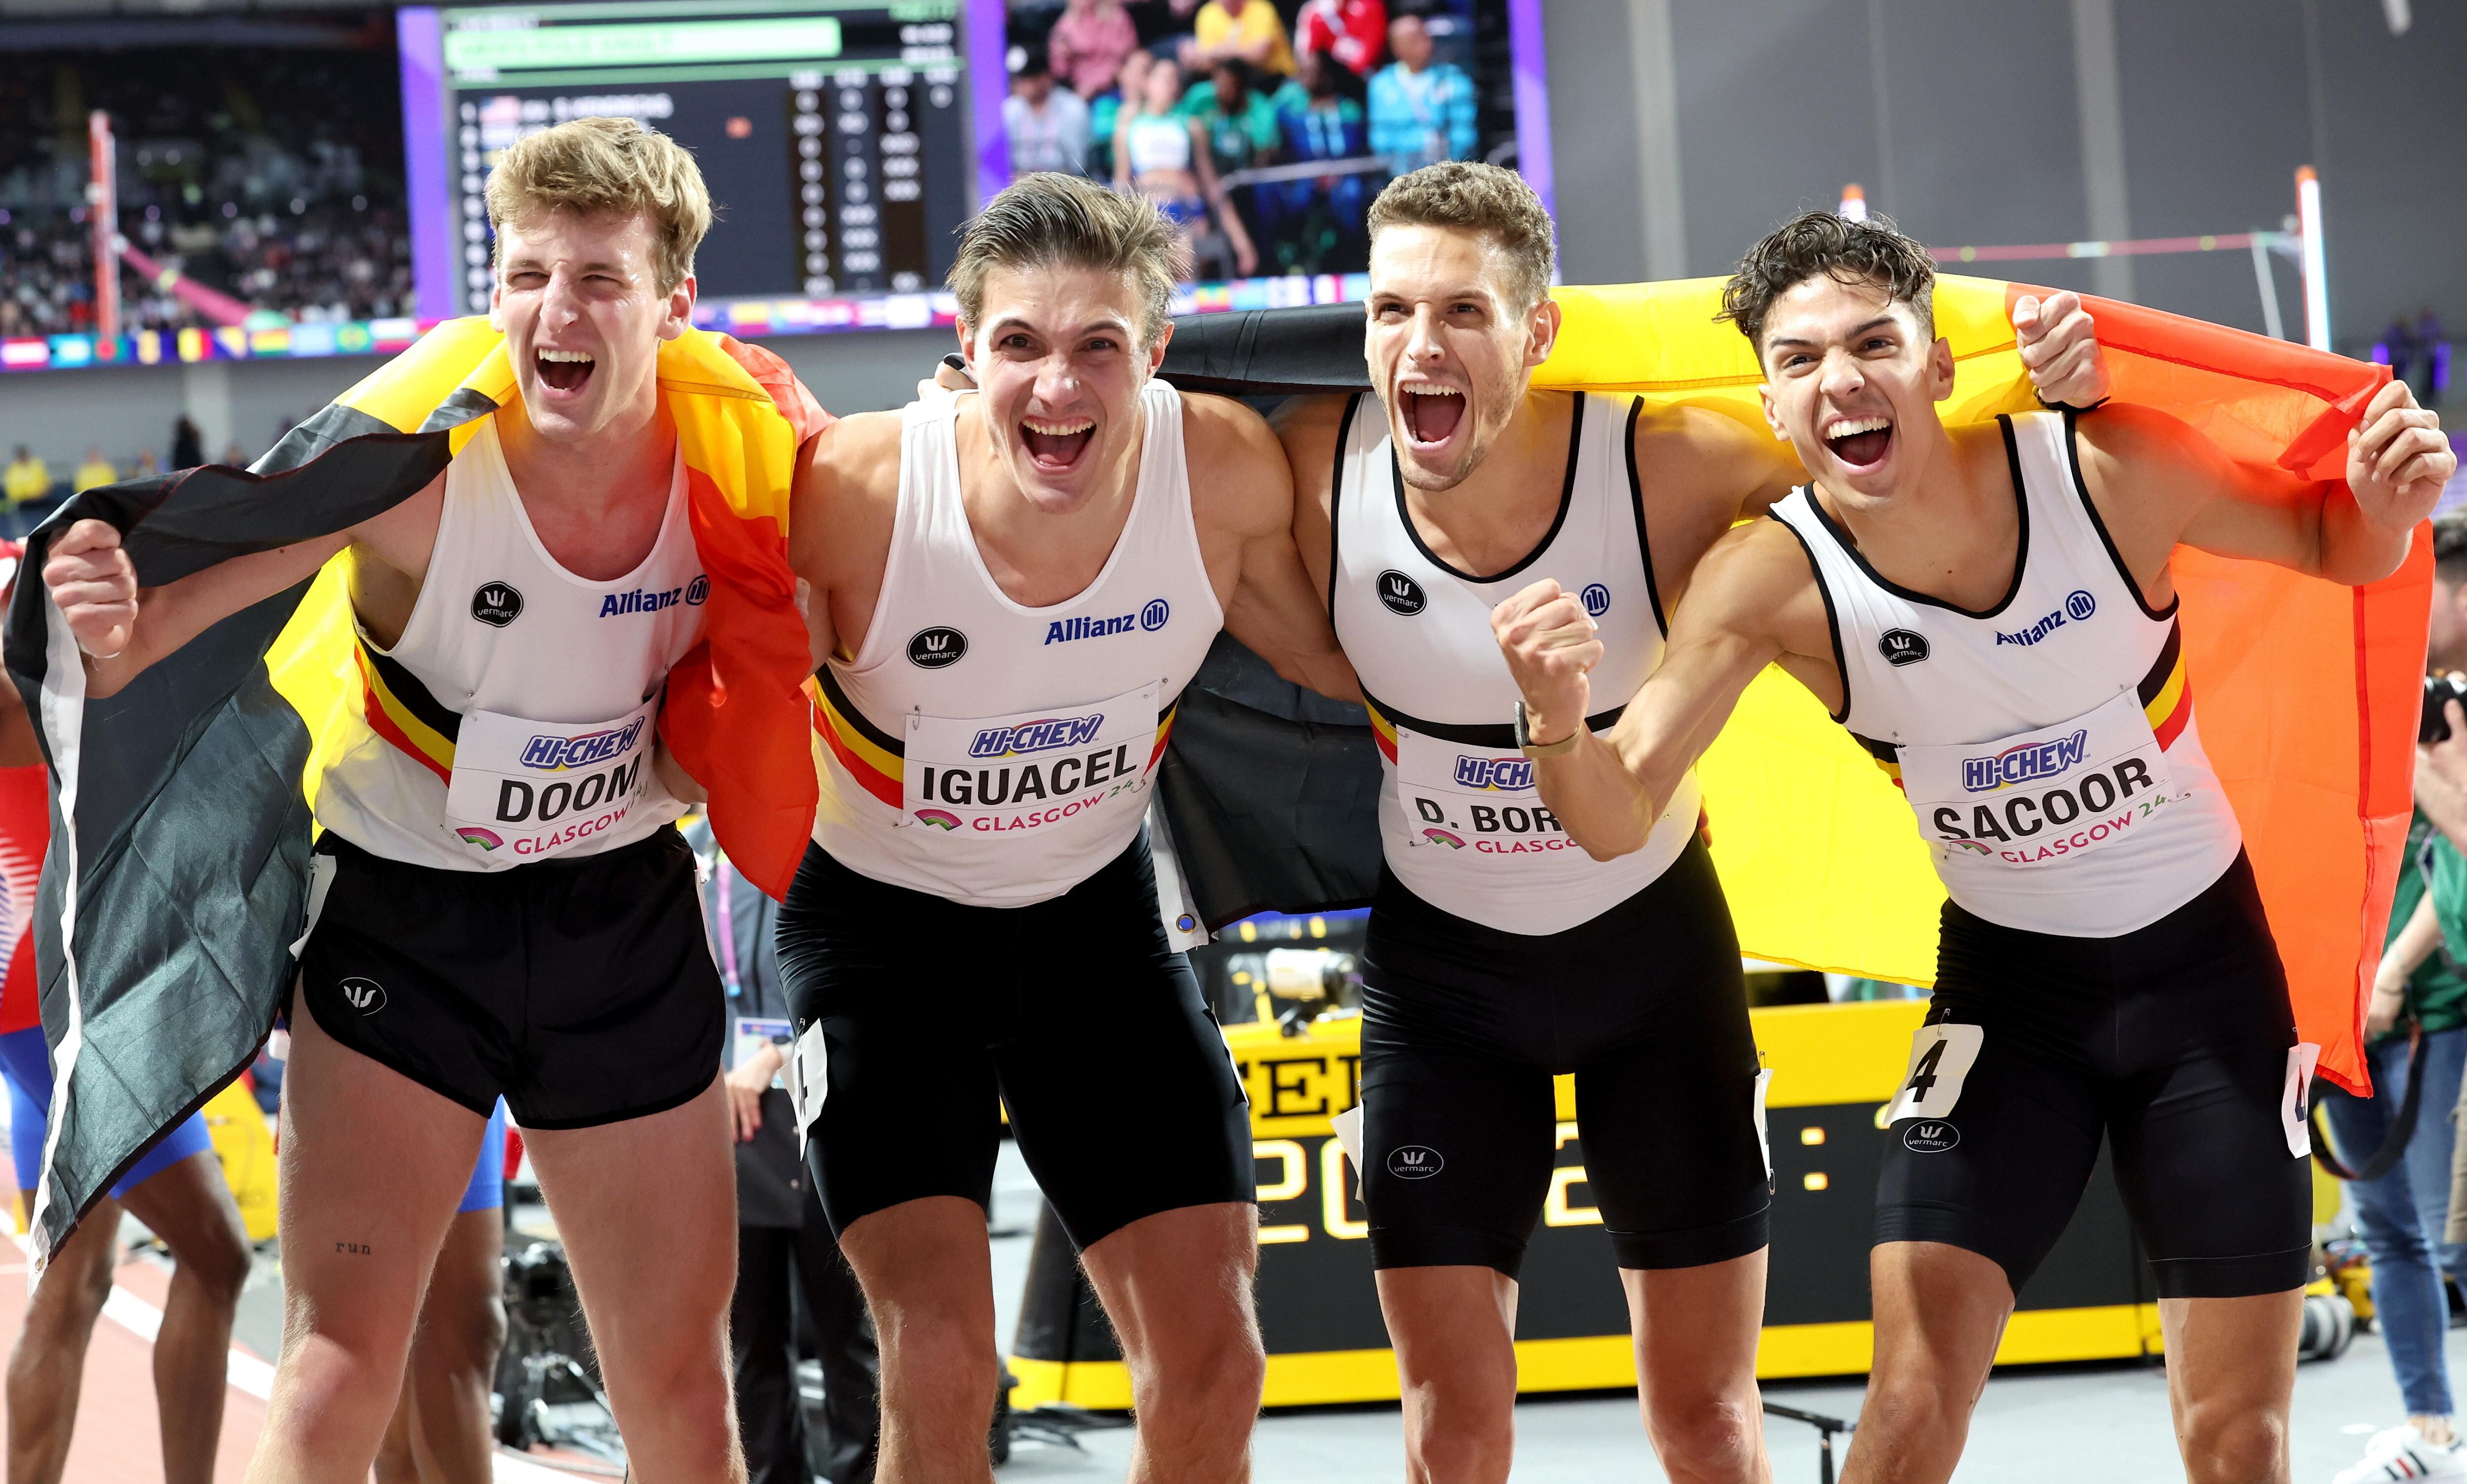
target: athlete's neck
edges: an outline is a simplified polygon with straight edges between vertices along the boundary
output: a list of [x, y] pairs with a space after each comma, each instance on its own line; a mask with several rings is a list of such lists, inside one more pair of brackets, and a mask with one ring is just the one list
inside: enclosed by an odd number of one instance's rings
[[1506, 569], [1528, 556], [1555, 522], [1566, 483], [1572, 423], [1579, 405], [1576, 393], [1524, 388], [1505, 426], [1462, 481], [1441, 491], [1406, 486], [1407, 506], [1427, 546], [1460, 569], [1481, 577]]
[[1892, 452], [1903, 462], [1900, 477], [1885, 491], [1862, 491], [1816, 478], [1815, 496], [1875, 571], [1899, 585], [1976, 611], [1992, 606], [2008, 590], [2021, 547], [2020, 498], [1998, 424], [1986, 423], [1949, 429], [1934, 416], [1895, 430], [1907, 442]]
[[538, 435], [516, 397], [495, 415], [497, 436], [511, 480], [536, 534], [560, 565], [586, 580], [608, 580], [637, 568], [656, 542], [673, 480], [677, 432], [659, 406], [655, 385], [633, 406], [583, 439], [552, 442]]
[[1082, 457], [1103, 460], [1091, 475], [1091, 494], [1065, 509], [1057, 510], [1030, 500], [1013, 477], [982, 415], [983, 397], [972, 393], [963, 398], [956, 423], [957, 460], [962, 506], [982, 559], [998, 588], [1013, 601], [1029, 607], [1044, 607], [1067, 601], [1084, 591], [1103, 569], [1130, 516], [1141, 477], [1141, 451], [1145, 441], [1145, 406], [1135, 398], [1123, 436], [1109, 440], [1113, 447], [1091, 446]]

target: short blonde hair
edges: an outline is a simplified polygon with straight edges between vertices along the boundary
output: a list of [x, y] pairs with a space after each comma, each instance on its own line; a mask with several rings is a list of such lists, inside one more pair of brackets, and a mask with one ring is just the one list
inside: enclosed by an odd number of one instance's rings
[[1446, 161], [1421, 168], [1391, 181], [1369, 209], [1368, 231], [1373, 242], [1385, 227], [1420, 225], [1474, 231], [1488, 235], [1509, 259], [1514, 268], [1513, 289], [1519, 309], [1531, 309], [1547, 296], [1556, 266], [1554, 227], [1539, 197], [1518, 172], [1477, 162]]
[[669, 138], [628, 118], [579, 118], [522, 138], [505, 152], [486, 186], [486, 202], [491, 231], [501, 236], [506, 225], [547, 213], [567, 212], [581, 215], [645, 215], [651, 225], [654, 243], [653, 262], [659, 293], [667, 294], [692, 272], [694, 253], [712, 224], [713, 212], [706, 185], [691, 153]]
[[1079, 177], [1054, 172], [1036, 172], [1022, 177], [1002, 191], [964, 228], [946, 282], [959, 302], [959, 319], [973, 329], [982, 324], [985, 275], [995, 267], [1018, 269], [1057, 265], [1080, 266], [1136, 279], [1143, 296], [1143, 343], [1153, 344], [1169, 318], [1173, 286], [1188, 274], [1188, 253], [1177, 231], [1145, 197], [1120, 193]]

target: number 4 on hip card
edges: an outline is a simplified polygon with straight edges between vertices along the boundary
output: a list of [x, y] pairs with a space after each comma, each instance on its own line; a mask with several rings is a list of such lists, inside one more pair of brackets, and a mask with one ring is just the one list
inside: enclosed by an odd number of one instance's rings
[[1890, 1123], [1915, 1117], [1945, 1117], [1955, 1110], [1966, 1076], [1981, 1047], [1984, 1033], [1979, 1025], [1945, 1023], [1922, 1026], [1914, 1035], [1910, 1065], [1886, 1120]]

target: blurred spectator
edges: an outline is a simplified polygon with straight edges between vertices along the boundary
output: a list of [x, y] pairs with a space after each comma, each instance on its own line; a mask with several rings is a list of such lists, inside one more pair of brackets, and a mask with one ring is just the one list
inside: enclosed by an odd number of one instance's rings
[[1171, 61], [1158, 60], [1149, 70], [1136, 109], [1125, 106], [1115, 138], [1115, 176], [1117, 189], [1134, 190], [1153, 202], [1181, 230], [1191, 249], [1194, 272], [1202, 279], [1250, 276], [1258, 261], [1244, 224], [1230, 207], [1213, 167], [1203, 126], [1181, 113], [1181, 70]]
[[88, 447], [83, 462], [77, 468], [72, 479], [72, 489], [78, 492], [116, 482], [119, 476], [115, 466], [102, 456], [99, 447]]
[[1089, 107], [1075, 91], [1056, 87], [1053, 75], [1045, 63], [1031, 56], [1012, 79], [1010, 95], [1005, 101], [1004, 117], [1014, 172], [1057, 171], [1077, 174], [1085, 170], [1090, 132]]
[[[1336, 257], [1353, 260], [1353, 247], [1368, 251], [1363, 233], [1370, 181], [1361, 172], [1278, 183], [1263, 190], [1263, 200], [1276, 203], [1264, 214], [1274, 217], [1275, 267], [1281, 272], [1318, 273]], [[1300, 56], [1301, 82], [1279, 96], [1279, 118], [1285, 157], [1294, 162], [1360, 158], [1369, 152], [1364, 106], [1340, 91], [1341, 69], [1326, 51], [1306, 51]]]
[[1297, 72], [1296, 60], [1283, 22], [1271, 0], [1206, 0], [1192, 15], [1193, 34], [1182, 52], [1185, 64], [1196, 71], [1229, 57], [1238, 58], [1259, 68], [1289, 77]]
[[45, 497], [51, 488], [52, 478], [46, 464], [23, 443], [15, 447], [13, 460], [0, 478], [0, 493], [5, 493], [7, 505], [11, 508]]
[[1386, 0], [1307, 0], [1298, 18], [1297, 49], [1300, 55], [1319, 54], [1331, 56], [1358, 78], [1367, 79], [1377, 67], [1385, 53], [1388, 19]]
[[1203, 127], [1209, 142], [1211, 159], [1219, 176], [1272, 161], [1282, 140], [1276, 107], [1259, 89], [1259, 75], [1246, 63], [1230, 57], [1214, 64], [1208, 77], [1193, 84], [1182, 100], [1181, 112]]
[[153, 478], [161, 472], [158, 458], [151, 449], [143, 449], [138, 453], [131, 478]]
[[1143, 96], [1147, 73], [1158, 59], [1147, 50], [1134, 50], [1125, 56], [1116, 73], [1117, 88], [1098, 95], [1092, 102], [1090, 113], [1091, 135], [1087, 172], [1098, 179], [1111, 179], [1115, 174], [1115, 142], [1122, 115]]
[[1136, 30], [1120, 0], [1072, 0], [1056, 21], [1049, 38], [1049, 60], [1052, 71], [1083, 100], [1092, 100], [1113, 84], [1125, 57], [1139, 49]]
[[1425, 22], [1417, 15], [1399, 16], [1390, 27], [1389, 41], [1396, 60], [1369, 79], [1368, 112], [1369, 149], [1390, 158], [1392, 171], [1398, 175], [1440, 160], [1472, 158], [1476, 146], [1476, 95], [1471, 78], [1452, 63], [1433, 63], [1434, 46]]
[[184, 415], [175, 420], [170, 451], [171, 467], [175, 470], [192, 468], [205, 462], [201, 432], [192, 419]]
[[247, 468], [250, 461], [240, 443], [235, 440], [228, 443], [219, 461], [222, 465], [237, 468]]

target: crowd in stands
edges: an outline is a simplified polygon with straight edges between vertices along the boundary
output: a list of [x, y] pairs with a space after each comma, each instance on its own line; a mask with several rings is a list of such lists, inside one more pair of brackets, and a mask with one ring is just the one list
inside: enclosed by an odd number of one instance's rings
[[[91, 444], [72, 466], [64, 458], [56, 464], [23, 441], [14, 444], [10, 461], [0, 470], [0, 540], [20, 538], [69, 495], [101, 485], [204, 464], [208, 457], [202, 432], [192, 419], [185, 416], [175, 418], [164, 455], [145, 446], [116, 459]], [[245, 468], [254, 457], [236, 439], [227, 444], [214, 461]]]
[[[0, 335], [83, 333], [95, 328], [93, 234], [86, 219], [88, 110], [109, 112], [118, 143], [117, 220], [120, 235], [155, 263], [247, 304], [306, 320], [374, 319], [412, 312], [411, 262], [403, 197], [398, 87], [389, 28], [337, 32], [332, 47], [220, 46], [205, 52], [148, 46], [94, 51], [0, 53]], [[119, 281], [123, 331], [209, 325], [197, 309], [123, 262]]]
[[[1384, 179], [1441, 159], [1482, 158], [1482, 101], [1469, 63], [1475, 51], [1476, 7], [1468, 0], [1143, 0], [1013, 1], [1013, 85], [1005, 112], [1013, 169], [1078, 172], [1148, 196], [1188, 234], [1198, 279], [1358, 270], [1367, 259], [1366, 209]], [[1328, 162], [1324, 175], [1281, 168]]]

